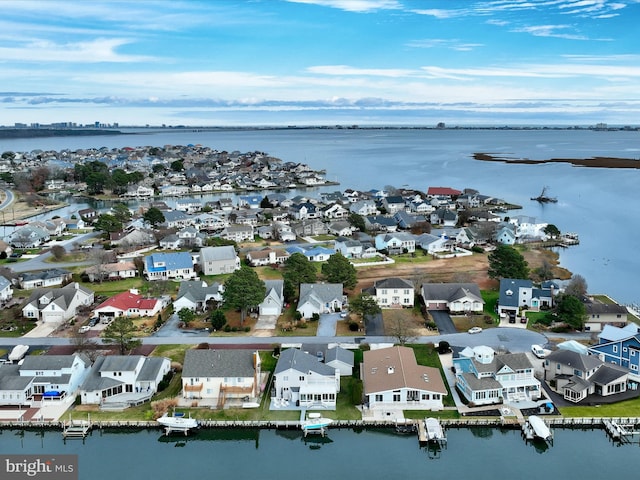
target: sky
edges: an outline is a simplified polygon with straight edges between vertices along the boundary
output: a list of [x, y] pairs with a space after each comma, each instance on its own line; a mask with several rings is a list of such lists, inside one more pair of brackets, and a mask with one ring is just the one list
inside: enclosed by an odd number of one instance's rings
[[433, 126], [442, 121], [448, 126], [557, 125], [640, 125], [640, 37], [637, 33], [640, 0], [214, 0], [208, 1], [166, 0], [112, 1], [0, 0], [0, 125], [64, 122], [134, 125], [253, 126], [376, 125]]

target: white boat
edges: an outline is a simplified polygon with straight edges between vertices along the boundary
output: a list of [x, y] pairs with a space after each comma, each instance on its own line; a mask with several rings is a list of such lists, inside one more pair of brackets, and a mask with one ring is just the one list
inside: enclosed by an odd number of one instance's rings
[[197, 420], [190, 417], [185, 417], [183, 413], [178, 413], [174, 412], [172, 416], [167, 415], [167, 413], [157, 419], [157, 422], [166, 428], [168, 432], [175, 431], [179, 431], [187, 433], [189, 429], [197, 428], [199, 425]]
[[528, 417], [528, 422], [535, 436], [541, 439], [546, 440], [552, 440], [552, 435], [551, 431], [543, 419], [537, 416], [533, 415]]
[[441, 425], [439, 421], [436, 418], [430, 417], [425, 419], [425, 426], [427, 434], [427, 440], [431, 442], [441, 442], [446, 441], [446, 437]]
[[306, 420], [302, 423], [302, 430], [320, 430], [329, 426], [334, 420], [328, 418], [322, 417], [321, 413], [309, 413]]

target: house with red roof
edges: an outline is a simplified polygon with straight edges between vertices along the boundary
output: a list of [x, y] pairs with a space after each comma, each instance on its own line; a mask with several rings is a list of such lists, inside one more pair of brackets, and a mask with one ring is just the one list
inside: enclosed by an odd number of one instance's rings
[[133, 289], [128, 291], [118, 294], [106, 300], [95, 309], [94, 313], [102, 319], [114, 318], [123, 316], [130, 317], [135, 317], [154, 316], [161, 310], [163, 305], [160, 299], [144, 297]]
[[448, 187], [429, 187], [427, 191], [427, 198], [440, 197], [448, 197], [450, 198], [459, 196], [462, 192], [458, 190]]

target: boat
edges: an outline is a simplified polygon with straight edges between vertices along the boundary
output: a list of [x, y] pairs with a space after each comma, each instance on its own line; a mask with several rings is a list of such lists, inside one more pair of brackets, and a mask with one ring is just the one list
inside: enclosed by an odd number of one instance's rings
[[552, 440], [552, 432], [542, 418], [534, 415], [528, 417], [528, 423], [532, 430], [535, 437], [539, 438], [543, 440], [548, 441]]
[[309, 413], [306, 420], [302, 423], [302, 429], [305, 431], [317, 430], [321, 430], [329, 426], [334, 420], [328, 418], [322, 417], [321, 413]]
[[535, 197], [531, 197], [531, 200], [537, 201], [540, 203], [557, 203], [557, 198], [547, 196], [547, 191], [548, 187], [544, 186], [546, 187], [543, 187], [542, 191], [539, 196]]
[[183, 432], [187, 434], [189, 430], [200, 427], [198, 421], [190, 417], [185, 417], [183, 413], [174, 412], [172, 416], [170, 416], [165, 412], [162, 417], [157, 418], [157, 422], [165, 428], [167, 434], [168, 434], [174, 431]]
[[446, 442], [446, 437], [443, 429], [439, 421], [436, 418], [430, 417], [425, 419], [424, 424], [425, 422], [426, 433], [428, 442], [440, 443], [441, 442]]

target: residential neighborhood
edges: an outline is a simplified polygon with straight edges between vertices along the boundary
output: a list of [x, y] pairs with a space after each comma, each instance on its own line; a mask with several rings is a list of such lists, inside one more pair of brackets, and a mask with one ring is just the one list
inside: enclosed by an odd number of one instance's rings
[[[505, 200], [470, 189], [427, 186], [424, 191], [404, 189], [338, 190], [315, 196], [268, 191], [282, 186], [327, 184], [322, 175], [301, 164], [286, 163], [262, 153], [216, 152], [205, 147], [166, 147], [162, 149], [132, 149], [125, 152], [85, 151], [72, 158], [91, 169], [103, 161], [117, 170], [125, 163], [166, 173], [160, 185], [145, 180], [129, 187], [103, 209], [81, 209], [68, 217], [18, 224], [4, 239], [6, 265], [0, 277], [0, 302], [6, 332], [67, 337], [76, 351], [18, 358], [7, 351], [0, 366], [0, 397], [3, 405], [43, 411], [55, 404], [64, 412], [75, 401], [100, 411], [122, 411], [150, 403], [168, 387], [172, 388], [172, 408], [220, 410], [251, 409], [264, 403], [270, 412], [342, 411], [345, 396], [354, 415], [361, 419], [404, 420], [404, 411], [456, 412], [459, 417], [478, 411], [497, 412], [504, 406], [523, 411], [555, 405], [611, 403], [639, 396], [640, 341], [633, 312], [604, 295], [591, 295], [576, 277], [558, 279], [547, 273], [498, 274], [479, 284], [464, 268], [441, 279], [436, 268], [421, 272], [421, 266], [455, 265], [477, 257], [487, 258], [489, 268], [500, 269], [503, 255], [519, 255], [530, 247], [545, 248], [578, 236], [559, 235], [555, 226], [525, 215], [505, 215], [514, 207]], [[545, 340], [519, 351], [482, 342], [486, 330], [515, 328], [538, 336], [575, 329], [591, 340], [579, 348]], [[199, 345], [181, 347], [178, 356], [154, 355], [144, 339], [155, 336], [199, 340]], [[251, 339], [299, 335], [309, 341], [279, 342], [266, 348], [251, 345]], [[12, 270], [13, 266], [38, 260], [47, 252], [52, 258], [46, 268]], [[47, 184], [51, 189], [92, 190], [96, 185], [53, 181]], [[236, 338], [252, 348], [221, 348], [215, 345], [217, 336]], [[467, 346], [450, 348], [447, 334], [469, 337]], [[579, 302], [575, 315], [565, 321], [567, 299]], [[200, 199], [204, 192], [221, 194], [216, 201]]]

